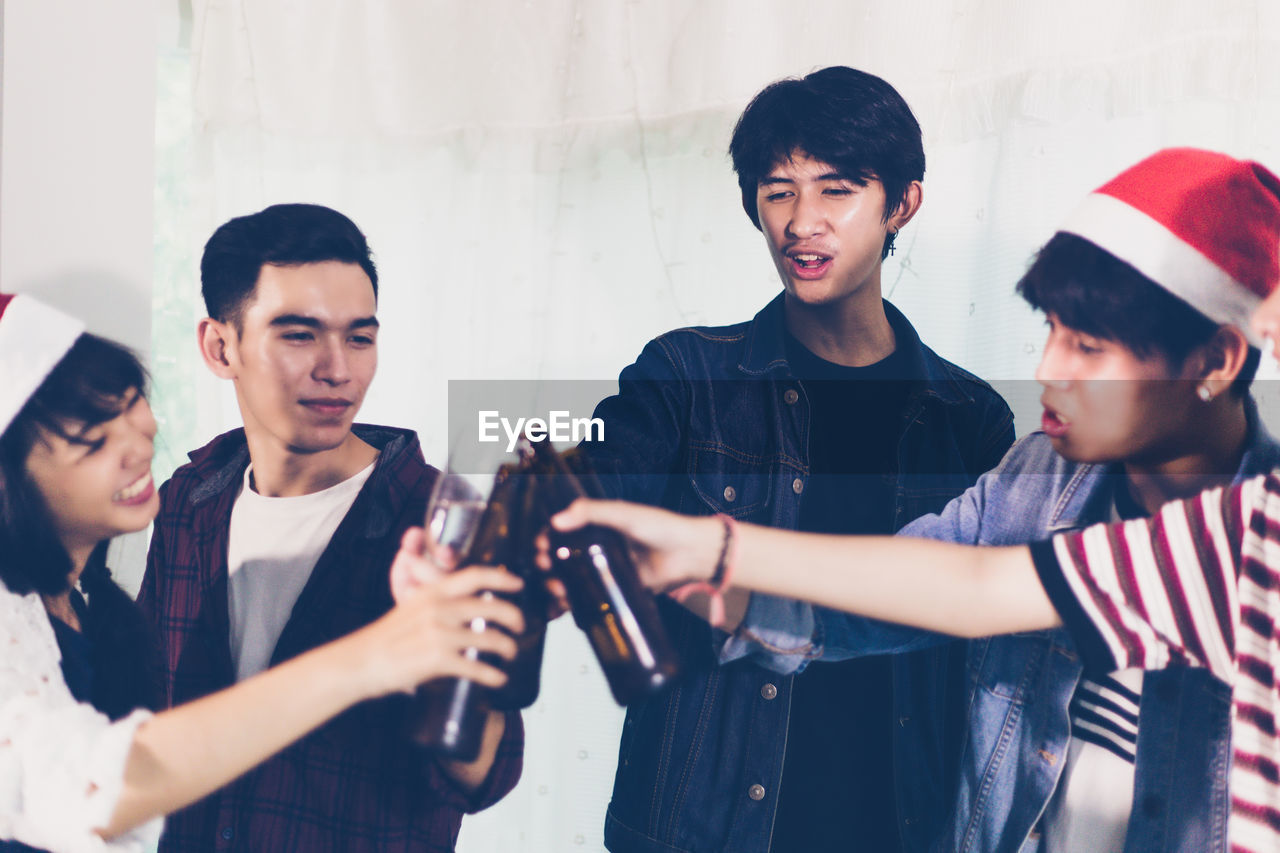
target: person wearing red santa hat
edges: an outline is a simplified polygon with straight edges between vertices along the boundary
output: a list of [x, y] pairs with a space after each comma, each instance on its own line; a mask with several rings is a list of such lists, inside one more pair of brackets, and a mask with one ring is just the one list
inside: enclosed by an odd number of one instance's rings
[[82, 323], [30, 296], [0, 294], [0, 851], [136, 851], [154, 844], [160, 829], [159, 817], [203, 797], [357, 702], [410, 688], [433, 677], [458, 676], [497, 686], [506, 678], [498, 670], [465, 656], [469, 646], [512, 657], [515, 643], [500, 631], [473, 632], [469, 623], [477, 616], [518, 631], [522, 623], [518, 608], [478, 592], [514, 589], [520, 583], [504, 572], [480, 568], [456, 572], [407, 594], [387, 615], [366, 627], [227, 689], [173, 710], [152, 713], [159, 703], [158, 662], [148, 625], [132, 600], [112, 581], [105, 563], [106, 543], [114, 535], [145, 529], [159, 505], [150, 470], [156, 425], [145, 396], [146, 373], [128, 349], [84, 331]]
[[[985, 545], [1012, 545], [1007, 532], [1043, 515], [1050, 520], [1030, 547], [983, 547], [885, 537], [817, 537], [744, 525], [726, 542], [723, 524], [620, 503], [581, 501], [553, 521], [560, 530], [594, 522], [616, 527], [638, 543], [645, 580], [657, 589], [692, 580], [715, 595], [729, 586], [800, 599], [855, 614], [972, 638], [970, 698], [980, 705], [1002, 697], [1008, 716], [994, 728], [993, 762], [1011, 754], [1038, 755], [1039, 762], [1019, 763], [1014, 788], [960, 786], [973, 820], [944, 842], [946, 849], [1019, 850], [1029, 843], [1046, 850], [1280, 850], [1280, 629], [1280, 470], [1270, 471], [1157, 507], [1147, 499], [1205, 472], [1174, 468], [1144, 482], [1122, 479], [1128, 495], [1113, 492], [1102, 513], [1078, 500], [1086, 481], [1058, 491], [1056, 471], [997, 470], [945, 520], [959, 529], [982, 517], [973, 537], [939, 537]], [[1112, 412], [1135, 463], [1178, 452], [1179, 423], [1205, 419], [1182, 395], [1208, 409], [1234, 391], [1245, 350], [1239, 338], [1259, 346], [1280, 331], [1280, 179], [1257, 163], [1192, 149], [1167, 149], [1127, 170], [1092, 194], [1053, 239], [1086, 243], [1173, 295], [1211, 322], [1210, 346], [1146, 392], [1164, 400], [1165, 412], [1146, 407], [1147, 421], [1129, 420], [1123, 407]], [[1011, 836], [972, 837], [965, 830], [981, 823], [981, 809], [1010, 811], [1010, 795], [1058, 776], [1079, 754], [1084, 739], [1125, 760], [1168, 752], [1167, 771], [1116, 791], [1116, 772], [1090, 757], [1081, 797], [1049, 803]], [[1042, 436], [1067, 460], [1106, 461], [1097, 423], [1080, 424], [1060, 399], [1078, 406], [1085, 392], [1041, 365], [1047, 405]], [[1070, 683], [1091, 681], [1096, 688], [1083, 697], [1077, 687], [1069, 708], [1072, 742], [1066, 750], [1044, 738], [1046, 729], [1020, 723], [1073, 671]], [[1060, 810], [1089, 801], [1090, 787], [1124, 804], [1118, 838], [1084, 841]], [[1056, 334], [1078, 338], [1073, 354], [1058, 354], [1059, 365], [1094, 358], [1124, 332], [1084, 335], [1051, 318], [1050, 351]], [[986, 503], [1003, 490], [1039, 491], [1040, 498], [997, 514]], [[1114, 674], [1133, 669], [1169, 671], [1170, 679], [1111, 685]], [[1163, 725], [1148, 726], [1148, 700], [1187, 712], [1162, 715]], [[985, 750], [976, 733], [971, 705], [970, 750]], [[1202, 764], [1200, 780], [1175, 769]], [[1118, 402], [1140, 392], [1119, 388]], [[1026, 664], [1008, 678], [1008, 663]]]

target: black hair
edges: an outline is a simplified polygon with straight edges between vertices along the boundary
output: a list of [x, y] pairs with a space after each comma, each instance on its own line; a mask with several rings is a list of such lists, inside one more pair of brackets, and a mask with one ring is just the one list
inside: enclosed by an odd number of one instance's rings
[[234, 218], [220, 226], [206, 243], [201, 261], [201, 288], [208, 316], [218, 321], [239, 324], [241, 308], [253, 294], [263, 265], [288, 266], [334, 261], [359, 265], [370, 278], [376, 299], [378, 279], [376, 268], [366, 238], [352, 220], [331, 208], [312, 204], [277, 204], [253, 214]]
[[[0, 581], [16, 594], [61, 595], [69, 590], [73, 561], [59, 537], [47, 500], [27, 473], [27, 460], [35, 444], [51, 434], [82, 444], [81, 429], [109, 421], [123, 412], [130, 390], [146, 391], [147, 373], [134, 353], [119, 345], [90, 334], [82, 334], [0, 436]], [[88, 599], [88, 611], [82, 628], [91, 648], [95, 706], [115, 720], [137, 707], [160, 708], [158, 643], [151, 627], [133, 600], [113, 581], [105, 562], [106, 542], [102, 542], [94, 550], [79, 578]]]
[[[1063, 325], [1088, 335], [1119, 343], [1143, 359], [1158, 353], [1175, 366], [1181, 366], [1192, 351], [1211, 340], [1220, 325], [1125, 262], [1080, 236], [1059, 231], [1046, 243], [1017, 285], [1017, 291], [1034, 309], [1056, 316]], [[1237, 396], [1246, 393], [1260, 364], [1261, 352], [1251, 345], [1244, 365], [1230, 388]]]
[[[885, 191], [885, 222], [905, 200], [911, 182], [923, 180], [925, 162], [920, 125], [902, 96], [882, 78], [846, 66], [831, 66], [798, 78], [788, 78], [771, 83], [752, 100], [735, 125], [729, 149], [741, 192], [743, 208], [754, 225], [760, 229], [757, 207], [758, 184], [777, 166], [800, 152], [834, 167], [846, 178], [861, 185], [878, 179]], [[890, 252], [896, 234], [888, 234], [883, 247], [882, 258]]]

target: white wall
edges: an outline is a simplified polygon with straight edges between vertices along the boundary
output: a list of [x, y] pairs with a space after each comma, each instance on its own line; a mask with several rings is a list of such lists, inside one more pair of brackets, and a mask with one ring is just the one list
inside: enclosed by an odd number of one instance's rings
[[156, 31], [156, 0], [3, 0], [3, 90], [0, 132], [0, 290], [30, 292], [85, 319], [92, 330], [122, 341], [146, 354], [150, 347]]
[[[3, 37], [0, 98], [0, 291], [31, 293], [85, 320], [92, 331], [125, 343], [149, 358], [153, 250], [154, 128], [157, 20], [155, 0], [0, 0]], [[118, 541], [110, 560], [124, 586], [136, 586], [147, 539], [146, 532]]]

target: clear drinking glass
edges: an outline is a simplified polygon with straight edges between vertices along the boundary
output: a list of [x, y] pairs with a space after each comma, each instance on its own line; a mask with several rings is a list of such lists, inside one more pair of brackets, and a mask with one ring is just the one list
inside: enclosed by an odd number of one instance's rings
[[[416, 741], [456, 760], [471, 760], [478, 754], [488, 710], [512, 710], [529, 706], [537, 697], [546, 623], [547, 606], [542, 581], [533, 562], [533, 531], [528, 510], [530, 478], [515, 454], [509, 454], [493, 470], [483, 473], [459, 471], [453, 463], [437, 480], [427, 507], [426, 522], [429, 552], [439, 565], [452, 569], [474, 564], [501, 565], [526, 579], [522, 591], [506, 596], [523, 610], [527, 629], [516, 637], [518, 651], [515, 660], [484, 659], [508, 673], [508, 684], [490, 689], [464, 679], [438, 679], [419, 688], [416, 700], [414, 735]], [[476, 618], [469, 627], [478, 632], [486, 629], [485, 620]], [[469, 648], [467, 656], [479, 657], [477, 650]]]

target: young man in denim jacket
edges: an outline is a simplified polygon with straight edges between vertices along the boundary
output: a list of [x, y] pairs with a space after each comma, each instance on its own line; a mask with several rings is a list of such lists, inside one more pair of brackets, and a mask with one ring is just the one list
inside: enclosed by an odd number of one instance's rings
[[[1038, 541], [1058, 532], [1121, 518], [1146, 516], [1167, 501], [1269, 471], [1280, 463], [1280, 447], [1261, 424], [1248, 388], [1260, 357], [1237, 328], [1210, 321], [1215, 283], [1206, 280], [1202, 292], [1175, 297], [1166, 282], [1145, 276], [1115, 254], [1143, 253], [1143, 224], [1131, 233], [1089, 204], [1049, 241], [1019, 285], [1019, 292], [1048, 318], [1049, 331], [1037, 377], [1044, 389], [1042, 429], [1020, 440], [996, 468], [938, 514], [918, 519], [900, 533], [968, 544], [1007, 545]], [[1225, 849], [1231, 721], [1230, 690], [1205, 670], [1178, 668], [1150, 672], [1086, 673], [1065, 629], [973, 640], [968, 651], [968, 732], [961, 758], [958, 795], [952, 817], [936, 841], [935, 851], [1112, 853], [1150, 851], [1197, 853]], [[818, 609], [811, 652], [833, 661], [878, 651], [867, 635], [867, 620]], [[1214, 370], [1234, 374], [1216, 387], [1193, 378]], [[1146, 258], [1145, 269], [1169, 271], [1169, 264]], [[790, 670], [803, 665], [800, 656], [790, 655]], [[772, 662], [786, 670], [787, 656], [777, 655]], [[1202, 215], [1240, 215], [1232, 209]]]
[[[920, 205], [924, 160], [919, 126], [899, 94], [878, 77], [835, 66], [769, 86], [754, 99], [737, 123], [730, 148], [747, 215], [765, 237], [785, 290], [750, 321], [728, 327], [679, 329], [655, 339], [620, 376], [620, 393], [600, 403], [607, 441], [584, 444], [610, 493], [692, 513], [722, 513], [778, 527], [829, 532], [892, 532], [920, 514], [937, 511], [998, 460], [1012, 442], [1012, 413], [994, 390], [925, 347], [906, 318], [881, 298], [881, 262]], [[952, 645], [909, 655], [812, 666], [802, 678], [774, 674], [748, 659], [720, 666], [768, 637], [762, 633], [727, 635], [666, 600], [663, 617], [684, 658], [685, 676], [672, 691], [628, 708], [604, 842], [613, 853], [673, 853], [923, 849], [952, 796], [942, 782], [954, 777], [962, 671]], [[870, 631], [882, 651], [905, 651], [932, 641], [906, 629], [878, 625]], [[928, 730], [912, 724], [917, 704], [956, 709], [953, 721], [936, 717]], [[730, 602], [729, 628], [744, 617], [745, 598]]]

